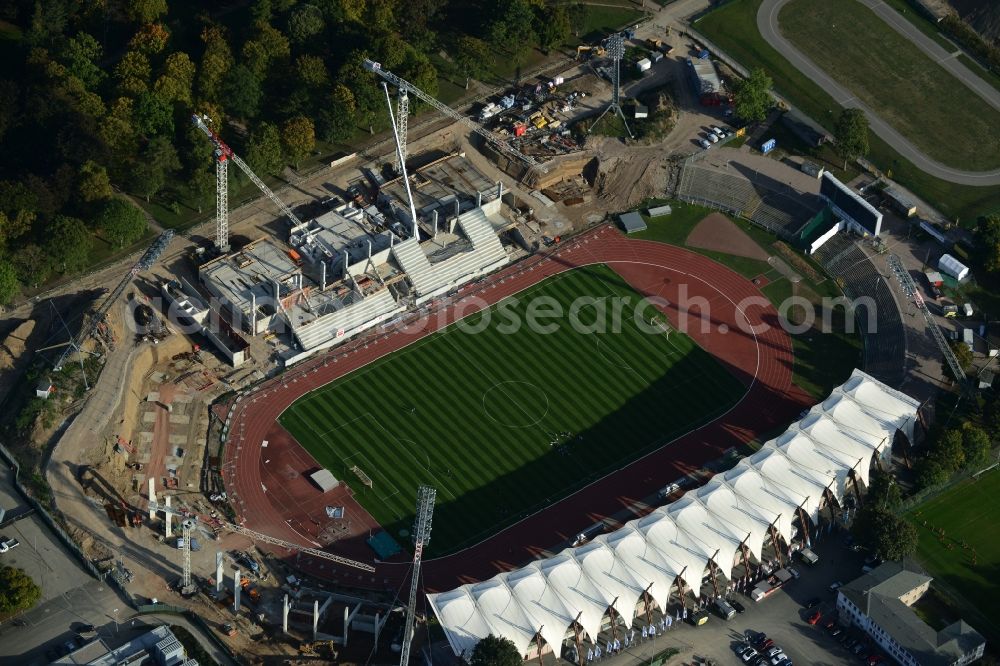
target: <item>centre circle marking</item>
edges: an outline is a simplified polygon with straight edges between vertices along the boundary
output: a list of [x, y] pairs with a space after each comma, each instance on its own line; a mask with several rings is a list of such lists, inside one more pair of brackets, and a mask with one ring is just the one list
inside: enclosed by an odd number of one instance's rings
[[[547, 414], [549, 410], [549, 400], [546, 392], [534, 383], [521, 380], [508, 380], [495, 384], [483, 393], [483, 408], [485, 415], [499, 425], [514, 429], [530, 428], [538, 424]], [[518, 406], [516, 417], [513, 422], [509, 414], [501, 418], [490, 411], [492, 406], [500, 402], [504, 403], [515, 402]]]

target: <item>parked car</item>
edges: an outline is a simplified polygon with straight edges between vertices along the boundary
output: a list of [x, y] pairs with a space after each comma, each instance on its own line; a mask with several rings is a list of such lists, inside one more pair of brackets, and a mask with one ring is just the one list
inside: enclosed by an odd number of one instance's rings
[[777, 666], [783, 662], [787, 661], [787, 657], [784, 653], [779, 651], [778, 653], [771, 657], [771, 662], [772, 666]]
[[800, 577], [800, 574], [797, 569], [796, 569], [792, 567], [787, 567], [786, 569], [790, 575], [791, 574], [797, 581]]
[[717, 135], [716, 135], [712, 132], [706, 132], [706, 137], [710, 143], [717, 143], [719, 139]]
[[731, 606], [735, 609], [738, 614], [744, 613], [746, 609], [740, 602], [732, 598], [729, 602]]
[[829, 588], [830, 591], [835, 592], [844, 584], [840, 581], [836, 581], [830, 585]]
[[20, 545], [20, 542], [15, 538], [13, 538], [8, 540], [0, 541], [0, 553], [4, 553], [9, 551]]
[[704, 139], [700, 139], [698, 143], [704, 149], [709, 149], [711, 145], [708, 141]]
[[759, 654], [753, 647], [749, 647], [740, 653], [741, 660], [746, 663], [750, 663]]
[[716, 134], [720, 138], [724, 138], [726, 135], [725, 131], [721, 128], [717, 126], [711, 126], [711, 131]]
[[773, 640], [768, 638], [762, 642], [762, 643], [759, 647], [759, 649], [767, 651], [766, 650], [774, 646]]
[[821, 615], [820, 611], [816, 611], [807, 618], [807, 623], [811, 625], [815, 625], [821, 620]]

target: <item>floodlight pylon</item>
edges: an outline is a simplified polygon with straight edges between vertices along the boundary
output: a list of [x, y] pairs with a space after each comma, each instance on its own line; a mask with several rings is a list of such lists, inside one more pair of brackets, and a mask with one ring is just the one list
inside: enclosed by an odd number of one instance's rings
[[608, 112], [613, 112], [620, 117], [630, 138], [635, 138], [629, 127], [620, 103], [620, 62], [624, 56], [625, 46], [625, 36], [621, 33], [614, 33], [607, 38], [606, 45], [606, 50], [612, 61], [612, 99], [610, 103], [591, 126], [588, 132], [592, 130]]

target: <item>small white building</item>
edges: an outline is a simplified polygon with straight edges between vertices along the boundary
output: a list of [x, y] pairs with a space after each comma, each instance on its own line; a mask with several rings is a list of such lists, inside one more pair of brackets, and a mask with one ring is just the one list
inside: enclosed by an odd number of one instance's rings
[[36, 386], [36, 397], [44, 399], [48, 398], [54, 390], [53, 382], [47, 377], [41, 378]]
[[651, 67], [652, 63], [650, 59], [645, 57], [639, 60], [638, 60], [636, 64], [637, 70], [641, 73], [648, 71]]
[[964, 280], [969, 275], [969, 268], [950, 254], [943, 254], [939, 260], [938, 266], [939, 270], [946, 274], [951, 276], [960, 281]]

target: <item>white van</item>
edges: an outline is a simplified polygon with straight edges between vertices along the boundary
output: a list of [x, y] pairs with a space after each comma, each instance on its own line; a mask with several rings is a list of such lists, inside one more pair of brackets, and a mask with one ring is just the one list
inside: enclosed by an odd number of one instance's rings
[[800, 557], [804, 563], [811, 565], [817, 564], [820, 558], [809, 548], [802, 548], [799, 552]]

